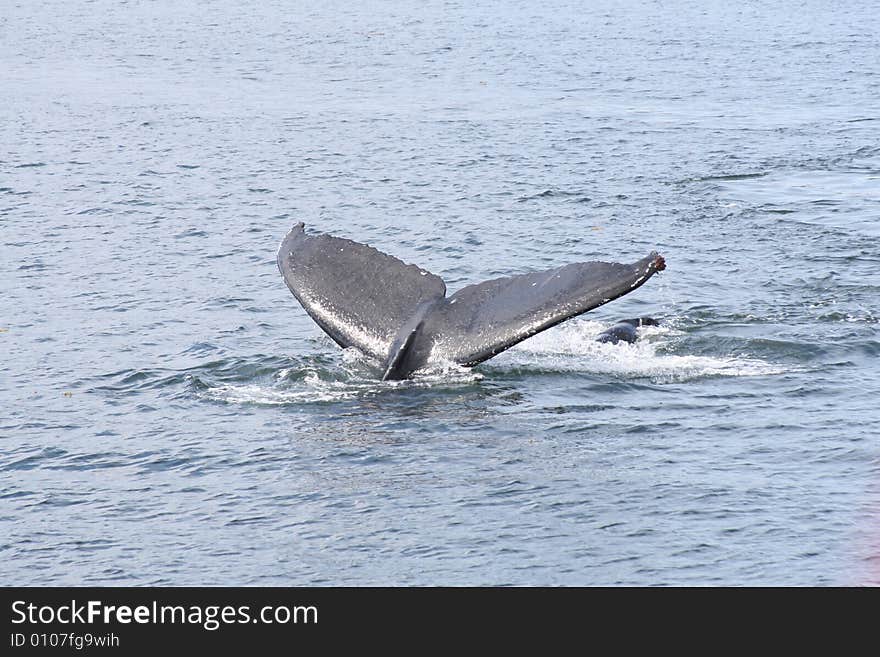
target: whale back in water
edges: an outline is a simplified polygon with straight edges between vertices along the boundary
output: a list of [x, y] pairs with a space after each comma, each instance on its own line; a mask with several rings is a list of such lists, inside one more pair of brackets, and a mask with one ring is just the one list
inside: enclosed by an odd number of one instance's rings
[[634, 343], [638, 337], [637, 328], [644, 326], [657, 326], [661, 323], [654, 318], [648, 317], [637, 318], [620, 320], [615, 324], [601, 332], [597, 338], [598, 342], [614, 344], [621, 342]]
[[472, 366], [486, 360], [537, 333], [635, 290], [666, 265], [662, 257], [655, 252], [631, 264], [600, 262], [575, 263], [544, 271], [498, 278], [463, 288], [448, 298], [443, 279], [421, 268], [404, 262], [364, 244], [328, 235], [306, 235], [303, 224], [298, 222], [283, 239], [276, 258], [285, 283], [316, 323], [343, 348], [353, 346], [384, 363], [384, 379], [402, 379], [434, 360]]

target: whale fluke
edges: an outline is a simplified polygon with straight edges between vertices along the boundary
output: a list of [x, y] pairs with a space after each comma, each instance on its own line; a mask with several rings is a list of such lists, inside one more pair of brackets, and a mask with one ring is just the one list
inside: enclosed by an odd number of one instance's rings
[[296, 224], [281, 242], [276, 260], [287, 285], [316, 323], [342, 347], [353, 346], [384, 363], [384, 379], [403, 379], [432, 360], [447, 360], [469, 367], [486, 360], [537, 333], [633, 291], [666, 266], [663, 257], [655, 252], [632, 264], [600, 262], [575, 263], [544, 271], [504, 277], [468, 286], [446, 298], [446, 286], [440, 277], [363, 244], [327, 235], [306, 235], [303, 223]]

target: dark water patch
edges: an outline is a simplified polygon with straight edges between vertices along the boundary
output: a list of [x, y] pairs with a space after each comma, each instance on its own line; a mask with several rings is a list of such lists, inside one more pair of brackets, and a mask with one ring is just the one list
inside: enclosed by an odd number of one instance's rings
[[253, 298], [237, 297], [222, 297], [209, 300], [203, 305], [207, 308], [239, 308], [244, 303], [251, 303], [255, 300]]
[[781, 207], [771, 203], [766, 204], [759, 207], [761, 211], [773, 214], [780, 214], [784, 215], [797, 213], [799, 211], [795, 208], [791, 208]]
[[639, 424], [625, 429], [625, 433], [636, 434], [640, 434], [644, 433], [661, 435], [665, 432], [674, 431], [680, 428], [679, 423], [669, 422], [663, 422], [665, 423], [653, 424]]
[[230, 527], [248, 525], [259, 525], [273, 522], [272, 517], [268, 516], [251, 516], [253, 517], [237, 518], [229, 521], [225, 524]]
[[138, 388], [144, 383], [156, 378], [163, 370], [125, 370], [125, 371], [108, 374], [97, 377], [98, 380], [111, 380], [112, 383], [94, 387], [93, 390], [99, 391], [103, 390], [112, 391], [125, 391]]
[[7, 463], [0, 464], [0, 470], [29, 470], [43, 466], [57, 459], [64, 457], [67, 453], [64, 449], [50, 447], [44, 448], [37, 453], [23, 458], [13, 460]]
[[105, 539], [92, 539], [90, 540], [80, 540], [71, 542], [71, 546], [74, 550], [82, 552], [91, 552], [111, 549], [117, 546], [117, 542]]
[[870, 340], [861, 342], [851, 345], [850, 349], [852, 353], [858, 354], [870, 357], [880, 355], [880, 342], [873, 340]]
[[763, 171], [761, 172], [738, 173], [732, 174], [710, 175], [683, 181], [684, 182], [700, 182], [723, 181], [723, 182], [732, 181], [750, 180], [755, 179], [762, 178], [768, 175], [768, 172]]
[[141, 472], [148, 473], [182, 470], [189, 469], [197, 466], [198, 464], [194, 463], [196, 456], [184, 457], [168, 457], [154, 458], [137, 464]]
[[184, 231], [178, 233], [174, 235], [175, 239], [184, 239], [192, 237], [204, 238], [210, 236], [210, 233], [206, 231], [194, 228], [191, 228]]
[[124, 467], [129, 466], [128, 455], [116, 452], [100, 452], [92, 454], [69, 455], [60, 462], [45, 466], [48, 470], [59, 470], [80, 471], [99, 470], [103, 469]]
[[573, 405], [565, 406], [545, 407], [541, 410], [544, 412], [560, 414], [566, 414], [570, 413], [579, 415], [582, 413], [592, 413], [615, 409], [614, 407], [609, 405], [593, 404], [575, 404]]
[[153, 207], [157, 205], [155, 202], [139, 198], [133, 198], [129, 199], [125, 199], [114, 202], [114, 205], [123, 205], [133, 207]]
[[583, 203], [593, 200], [582, 191], [578, 190], [547, 189], [534, 194], [518, 197], [517, 202], [524, 202], [543, 199], [562, 199], [575, 198], [575, 201]]
[[18, 270], [26, 271], [31, 270], [41, 271], [47, 269], [47, 265], [41, 261], [38, 261], [27, 264], [19, 265]]
[[209, 354], [214, 352], [221, 351], [220, 347], [214, 344], [206, 342], [200, 342], [193, 344], [180, 353], [184, 355], [191, 355], [196, 356]]
[[32, 491], [14, 490], [10, 492], [0, 492], [0, 499], [15, 499], [32, 496], [36, 494], [36, 493]]
[[91, 499], [80, 499], [56, 496], [52, 496], [28, 506], [41, 508], [52, 507], [59, 507], [63, 508], [93, 503]]

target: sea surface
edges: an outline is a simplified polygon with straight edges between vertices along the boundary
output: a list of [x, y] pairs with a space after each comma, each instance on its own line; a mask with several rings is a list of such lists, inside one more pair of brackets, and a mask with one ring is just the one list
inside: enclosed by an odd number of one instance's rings
[[[6, 1], [0, 19], [0, 578], [7, 585], [880, 585], [880, 6], [875, 2], [449, 2]], [[378, 366], [327, 339], [287, 290], [274, 261], [280, 238], [299, 220], [307, 229], [365, 242], [444, 277], [451, 292], [479, 280], [589, 260], [634, 261], [657, 248], [669, 267], [632, 294], [535, 337], [472, 370], [444, 367], [403, 382], [380, 382]], [[595, 336], [618, 319], [642, 315], [663, 320], [633, 344], [597, 344]]]

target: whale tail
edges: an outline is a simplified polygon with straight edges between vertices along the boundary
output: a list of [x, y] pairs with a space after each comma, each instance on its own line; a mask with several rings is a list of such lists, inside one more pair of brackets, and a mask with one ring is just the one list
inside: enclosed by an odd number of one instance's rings
[[575, 263], [548, 270], [499, 278], [466, 287], [447, 298], [445, 284], [438, 276], [360, 243], [327, 235], [307, 235], [301, 222], [283, 238], [276, 259], [287, 286], [309, 314], [328, 335], [343, 347], [353, 346], [384, 363], [384, 379], [402, 379], [435, 357], [470, 367], [488, 359], [535, 334], [631, 292], [665, 267], [664, 258], [655, 252], [631, 264], [600, 262]]

